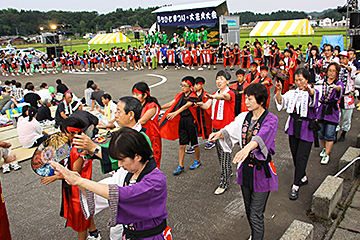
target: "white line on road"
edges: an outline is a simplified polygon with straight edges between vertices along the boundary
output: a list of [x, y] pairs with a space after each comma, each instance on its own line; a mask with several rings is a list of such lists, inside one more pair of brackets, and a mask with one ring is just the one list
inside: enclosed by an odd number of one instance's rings
[[154, 74], [146, 74], [149, 76], [157, 77], [162, 79], [161, 81], [157, 83], [150, 86], [148, 87], [150, 88], [158, 86], [166, 82], [167, 80], [167, 78], [163, 76]]
[[74, 72], [70, 74], [92, 74], [96, 75], [101, 74], [108, 74], [106, 73], [101, 73], [97, 72], [99, 73], [91, 72]]

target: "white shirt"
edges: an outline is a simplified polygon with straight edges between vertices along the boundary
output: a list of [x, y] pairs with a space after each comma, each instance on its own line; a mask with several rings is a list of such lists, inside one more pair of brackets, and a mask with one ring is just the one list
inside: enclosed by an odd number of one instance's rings
[[51, 101], [52, 97], [48, 89], [44, 88], [45, 89], [40, 89], [40, 90], [36, 92], [41, 98], [42, 102], [43, 101], [46, 99], [50, 99]]
[[37, 139], [43, 136], [42, 132], [43, 130], [41, 126], [38, 121], [34, 118], [29, 123], [29, 117], [22, 118], [21, 116], [18, 121], [17, 126], [17, 130], [20, 144], [25, 148], [31, 148]]
[[91, 88], [87, 88], [86, 90], [85, 88], [84, 95], [85, 95], [84, 98], [85, 96], [86, 105], [92, 107], [92, 103], [91, 96], [92, 92], [93, 92], [95, 91]]

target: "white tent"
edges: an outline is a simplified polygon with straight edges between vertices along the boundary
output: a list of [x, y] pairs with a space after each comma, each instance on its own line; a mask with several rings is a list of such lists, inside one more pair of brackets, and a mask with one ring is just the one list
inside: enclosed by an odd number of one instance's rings
[[313, 29], [309, 23], [308, 19], [297, 19], [295, 20], [291, 20], [269, 21], [264, 21], [258, 22], [251, 32], [250, 33], [250, 37], [255, 36], [286, 36], [293, 35], [297, 36], [304, 35], [311, 35], [315, 34]]
[[89, 41], [88, 44], [105, 44], [116, 43], [131, 42], [131, 40], [123, 34], [119, 32], [115, 33], [99, 34], [98, 34]]

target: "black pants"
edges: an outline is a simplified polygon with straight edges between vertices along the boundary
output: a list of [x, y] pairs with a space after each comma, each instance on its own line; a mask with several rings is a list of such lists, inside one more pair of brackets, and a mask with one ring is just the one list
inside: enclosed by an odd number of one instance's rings
[[43, 136], [37, 139], [32, 146], [33, 147], [37, 147], [38, 146], [45, 140], [50, 136], [48, 135], [43, 135]]
[[[222, 188], [227, 189], [229, 186], [232, 173], [231, 160], [231, 153], [224, 152], [221, 146], [220, 145], [219, 140], [216, 140], [215, 143], [218, 158], [221, 169], [221, 177], [219, 187]], [[217, 132], [221, 130], [213, 128], [213, 132]]]
[[308, 142], [294, 137], [295, 136], [289, 136], [289, 143], [295, 169], [294, 180], [294, 185], [299, 186], [301, 180], [305, 175], [306, 177], [306, 168], [312, 145], [312, 142]]
[[162, 61], [162, 65], [164, 69], [168, 64], [168, 62], [167, 58], [163, 58]]
[[265, 66], [269, 66], [270, 58], [270, 56], [264, 56], [264, 64]]
[[255, 192], [251, 190], [247, 187], [241, 186], [243, 198], [244, 200], [246, 213], [249, 224], [251, 228], [251, 232], [252, 240], [262, 240], [264, 236], [264, 229], [265, 231], [264, 222], [264, 214], [267, 202], [270, 192]]

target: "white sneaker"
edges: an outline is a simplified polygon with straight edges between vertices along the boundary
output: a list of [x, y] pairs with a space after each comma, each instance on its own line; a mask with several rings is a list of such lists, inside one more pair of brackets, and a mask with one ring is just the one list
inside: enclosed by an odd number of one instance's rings
[[199, 71], [203, 71], [203, 68], [201, 67], [198, 68]]
[[181, 67], [185, 68], [185, 65], [181, 65]]
[[192, 67], [190, 68], [193, 70], [196, 68]]
[[319, 156], [320, 154], [320, 158], [321, 157], [325, 156], [326, 148], [322, 148], [324, 149], [320, 152]]
[[204, 65], [203, 64], [203, 68], [206, 68], [208, 66]]
[[94, 71], [95, 69], [94, 68], [90, 69]]
[[91, 70], [87, 69], [86, 68], [86, 72], [89, 72]]
[[190, 70], [190, 67], [189, 66], [185, 67], [189, 70]]
[[62, 69], [62, 73], [65, 73], [64, 69], [63, 71]]
[[100, 231], [98, 231], [98, 237], [92, 236], [89, 235], [86, 240], [101, 240], [102, 239], [100, 233]]
[[144, 69], [141, 65], [141, 69], [143, 70]]
[[15, 76], [15, 74], [13, 73], [10, 74], [13, 76]]
[[42, 72], [40, 73], [44, 75], [45, 73], [46, 72]]
[[151, 67], [149, 67], [149, 70], [151, 70]]
[[116, 69], [114, 68], [111, 70], [116, 71]]
[[48, 74], [51, 72], [47, 71], [45, 72]]
[[107, 67], [106, 69], [105, 67], [105, 71], [108, 71]]
[[119, 67], [116, 69], [119, 71], [122, 69]]
[[11, 162], [10, 165], [12, 169], [16, 171], [17, 170], [21, 169], [21, 166], [17, 163], [19, 162]]
[[10, 164], [5, 164], [5, 163], [2, 165], [3, 171], [4, 174], [10, 172]]
[[26, 74], [25, 72], [25, 76], [28, 76], [27, 72]]
[[133, 70], [134, 68], [130, 66], [130, 69]]
[[20, 76], [20, 74], [18, 73], [15, 74], [18, 76]]
[[6, 76], [9, 76], [7, 73]]
[[214, 193], [215, 195], [219, 195], [225, 192], [226, 189], [218, 187], [215, 191]]
[[328, 164], [329, 160], [329, 155], [324, 155], [323, 158], [322, 158], [320, 163], [324, 165]]
[[32, 74], [34, 73], [29, 73], [30, 76], [34, 75]]
[[84, 68], [80, 71], [84, 72], [86, 70]]
[[128, 71], [128, 69], [126, 68], [124, 68], [124, 71]]

